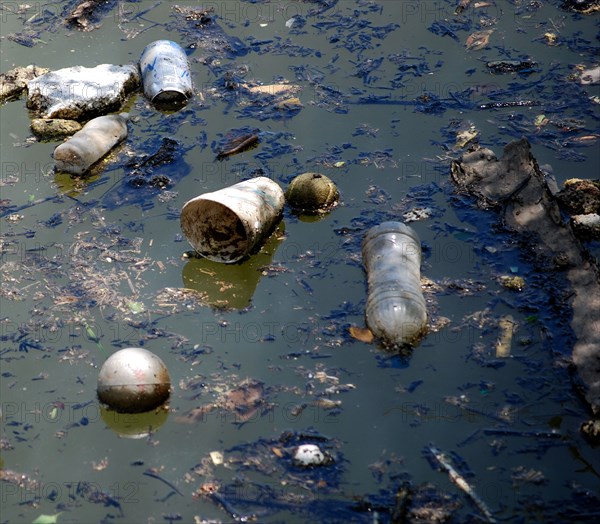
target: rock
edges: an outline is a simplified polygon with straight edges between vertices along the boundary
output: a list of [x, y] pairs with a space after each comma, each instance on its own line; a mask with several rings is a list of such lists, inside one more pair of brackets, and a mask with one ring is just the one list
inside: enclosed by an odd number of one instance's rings
[[591, 419], [581, 424], [580, 429], [583, 435], [591, 444], [595, 446], [600, 444], [600, 419]]
[[600, 240], [600, 215], [595, 213], [589, 213], [591, 214], [575, 215], [571, 217], [571, 225], [577, 237], [583, 240]]
[[459, 190], [477, 197], [479, 206], [483, 208], [493, 208], [501, 212], [504, 224], [525, 239], [538, 267], [546, 271], [554, 271], [565, 270], [565, 274], [573, 290], [571, 327], [576, 338], [572, 351], [572, 360], [582, 383], [583, 392], [594, 413], [600, 413], [600, 282], [596, 262], [586, 254], [571, 228], [564, 223], [556, 199], [548, 188], [544, 175], [530, 152], [530, 144], [525, 138], [506, 145], [503, 156], [500, 160], [487, 148], [463, 155], [459, 160], [452, 162], [452, 177]]
[[323, 213], [328, 211], [337, 204], [339, 197], [339, 192], [333, 181], [324, 175], [317, 173], [307, 172], [295, 177], [289, 185], [285, 194], [286, 200], [291, 207], [298, 211], [308, 213]]
[[591, 14], [600, 11], [600, 1], [596, 0], [564, 0], [562, 6], [563, 9], [583, 14]]
[[83, 128], [80, 123], [74, 120], [58, 119], [34, 119], [31, 123], [32, 132], [40, 139], [45, 140], [51, 140], [72, 135]]
[[28, 83], [28, 92], [27, 107], [38, 112], [47, 118], [58, 118], [82, 120], [119, 110], [129, 95], [140, 86], [139, 73], [137, 67], [133, 65], [118, 66], [107, 64], [103, 64], [92, 68], [78, 66], [54, 71], [38, 77]]
[[557, 194], [558, 203], [566, 212], [572, 215], [577, 215], [594, 213], [600, 214], [600, 180], [569, 179], [565, 183], [565, 188]]
[[18, 97], [26, 88], [28, 82], [41, 75], [47, 74], [50, 70], [45, 68], [41, 68], [34, 65], [30, 65], [25, 67], [18, 67], [0, 75], [0, 103]]

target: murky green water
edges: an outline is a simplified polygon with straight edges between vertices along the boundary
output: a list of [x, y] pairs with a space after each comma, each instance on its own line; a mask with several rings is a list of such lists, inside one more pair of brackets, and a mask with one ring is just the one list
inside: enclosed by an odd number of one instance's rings
[[[444, 507], [452, 522], [475, 522], [482, 515], [473, 502], [427, 460], [425, 449], [431, 444], [464, 460], [472, 474], [460, 469], [498, 520], [513, 522], [575, 522], [597, 513], [599, 455], [580, 438], [578, 427], [587, 411], [572, 386], [568, 363], [572, 339], [563, 283], [535, 273], [509, 235], [493, 227], [496, 219], [455, 198], [448, 177], [449, 158], [460, 156], [452, 130], [476, 126], [480, 142], [501, 154], [502, 145], [525, 134], [540, 165], [550, 166], [559, 184], [572, 176], [592, 177], [600, 166], [598, 146], [578, 147], [568, 139], [598, 133], [598, 107], [586, 99], [599, 89], [584, 89], [571, 77], [577, 64], [592, 68], [598, 31], [597, 16], [583, 17], [560, 10], [556, 1], [536, 7], [518, 2], [499, 2], [454, 16], [454, 2], [210, 2], [224, 31], [250, 46], [245, 56], [212, 58], [199, 48], [188, 55], [198, 96], [176, 114], [159, 113], [139, 94], [128, 105], [132, 119], [128, 141], [91, 180], [76, 182], [51, 172], [54, 143], [28, 142], [30, 118], [23, 99], [1, 107], [2, 199], [20, 208], [17, 222], [2, 217], [2, 467], [27, 477], [23, 484], [1, 482], [2, 522], [32, 522], [39, 514], [60, 514], [57, 522], [229, 522], [254, 515], [259, 522], [388, 522], [403, 479], [413, 484], [413, 510]], [[254, 259], [232, 269], [181, 258], [188, 247], [179, 230], [178, 211], [187, 199], [262, 173], [285, 185], [303, 171], [320, 171], [338, 183], [343, 203], [322, 220], [300, 219], [286, 210], [282, 226]], [[449, 318], [448, 326], [428, 336], [408, 359], [351, 338], [347, 328], [362, 325], [366, 288], [359, 247], [364, 231], [381, 220], [398, 218], [415, 207], [431, 207], [431, 218], [412, 223], [424, 245], [423, 275], [439, 285], [427, 295], [433, 319]], [[62, 3], [35, 3], [18, 14], [19, 2], [2, 3], [1, 71], [31, 63], [50, 68], [136, 61], [147, 43], [164, 37], [189, 45], [174, 22], [171, 2], [118, 2], [94, 32], [67, 30], [47, 14], [62, 11]], [[169, 415], [141, 421], [142, 438], [128, 438], [102, 418], [95, 394], [98, 370], [109, 353], [127, 346], [142, 346], [162, 356], [174, 383]], [[219, 89], [227, 72], [249, 83], [289, 82], [301, 86], [299, 113], [255, 112], [247, 97]], [[155, 152], [164, 136], [176, 139], [185, 150], [182, 160], [161, 170], [173, 180], [166, 192], [127, 186], [127, 158]], [[289, 431], [308, 441], [312, 431], [329, 438], [321, 443], [336, 459], [333, 465], [305, 472], [290, 465], [288, 452], [295, 441], [281, 437]], [[212, 405], [246, 379], [264, 383], [261, 399], [244, 414], [216, 408], [190, 422], [189, 412]], [[262, 141], [257, 148], [218, 163], [215, 146], [229, 130], [258, 127]], [[527, 58], [538, 62], [537, 71], [528, 76], [488, 74], [485, 65], [488, 60]], [[193, 287], [221, 300], [234, 286], [236, 310], [216, 309], [166, 289]], [[38, 12], [44, 20], [37, 45], [28, 48], [6, 37]], [[516, 324], [510, 358], [495, 359], [499, 319], [510, 314]], [[582, 121], [573, 135], [533, 124], [539, 114]], [[486, 50], [465, 51], [466, 37], [480, 28], [483, 16], [494, 30]], [[528, 286], [520, 294], [498, 285], [498, 275], [524, 275]], [[533, 99], [538, 106], [479, 110], [480, 103]], [[218, 485], [218, 499], [197, 491], [208, 481]], [[560, 45], [547, 46], [543, 33], [556, 32]], [[307, 22], [299, 29], [285, 27], [294, 15]], [[208, 454], [223, 451], [225, 465], [215, 465]], [[457, 36], [441, 36], [440, 27]]]

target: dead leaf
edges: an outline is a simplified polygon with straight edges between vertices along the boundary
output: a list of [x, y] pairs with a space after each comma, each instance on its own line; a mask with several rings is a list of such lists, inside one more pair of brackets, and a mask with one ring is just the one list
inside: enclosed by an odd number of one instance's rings
[[219, 465], [223, 464], [224, 460], [224, 456], [222, 452], [218, 451], [211, 451], [210, 454], [211, 459], [214, 465]]
[[252, 93], [272, 95], [276, 95], [282, 93], [295, 92], [300, 89], [299, 86], [294, 85], [290, 84], [271, 84], [265, 85], [249, 86], [246, 84], [241, 84], [241, 88], [242, 87]]
[[467, 49], [471, 51], [480, 50], [484, 48], [488, 45], [490, 37], [494, 30], [486, 30], [482, 31], [478, 31], [471, 34], [467, 39], [465, 44]]
[[352, 337], [358, 340], [369, 344], [373, 342], [374, 337], [371, 331], [367, 328], [361, 328], [354, 326], [349, 327], [349, 332]]
[[97, 471], [101, 471], [107, 468], [109, 463], [107, 457], [106, 457], [97, 463], [94, 461], [92, 461], [92, 465], [93, 469]]

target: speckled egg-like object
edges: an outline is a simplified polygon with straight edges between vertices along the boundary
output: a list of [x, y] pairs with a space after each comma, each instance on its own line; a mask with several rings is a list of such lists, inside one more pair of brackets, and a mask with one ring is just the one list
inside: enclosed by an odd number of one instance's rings
[[99, 374], [97, 391], [99, 400], [114, 410], [123, 413], [141, 413], [157, 408], [166, 402], [170, 395], [170, 379], [168, 371], [162, 360], [150, 351], [140, 348], [127, 348], [118, 351], [109, 357], [102, 366]]
[[324, 465], [329, 462], [329, 457], [324, 453], [321, 450], [317, 445], [311, 444], [304, 444], [297, 447], [294, 452], [293, 459], [294, 466], [303, 467], [311, 467]]
[[328, 211], [338, 203], [339, 199], [339, 192], [334, 182], [326, 176], [318, 173], [308, 172], [297, 176], [290, 183], [285, 193], [287, 203], [295, 210], [306, 213], [324, 213]]

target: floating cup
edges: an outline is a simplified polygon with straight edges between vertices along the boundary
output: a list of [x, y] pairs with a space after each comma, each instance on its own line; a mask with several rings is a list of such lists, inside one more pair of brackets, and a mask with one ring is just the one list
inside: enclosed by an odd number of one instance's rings
[[181, 227], [184, 234], [194, 249], [201, 255], [211, 260], [226, 263], [237, 262], [252, 252], [281, 219], [285, 199], [283, 191], [277, 183], [265, 177], [257, 177], [214, 192], [203, 194], [185, 203], [181, 213]]
[[193, 95], [193, 91], [188, 60], [184, 51], [177, 43], [167, 40], [158, 40], [146, 46], [140, 58], [139, 64], [141, 73], [144, 94], [150, 101], [158, 105], [182, 105]]

